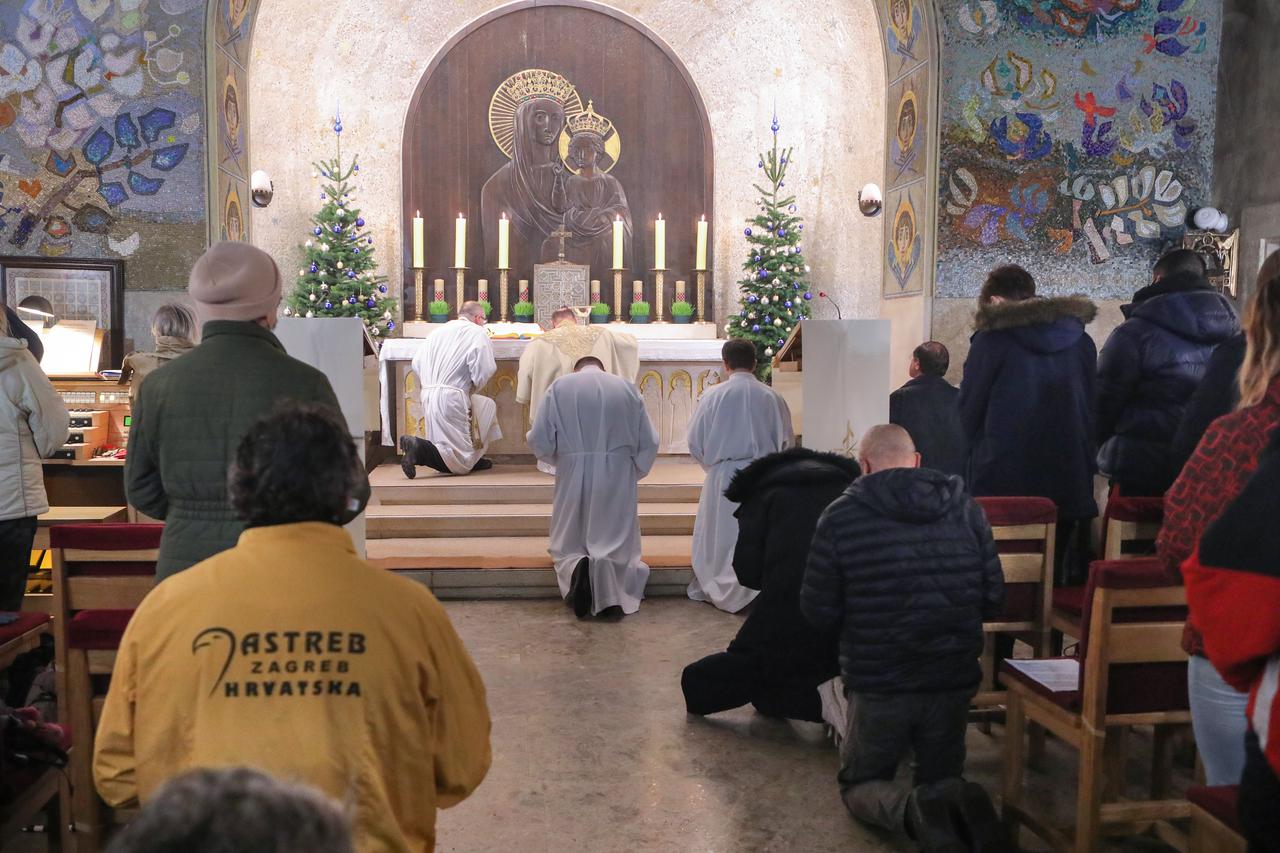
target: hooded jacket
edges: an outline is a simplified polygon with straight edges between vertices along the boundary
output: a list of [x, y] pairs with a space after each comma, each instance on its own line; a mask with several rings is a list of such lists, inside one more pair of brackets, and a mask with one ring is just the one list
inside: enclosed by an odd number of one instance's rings
[[119, 384], [129, 384], [131, 404], [136, 405], [138, 393], [143, 381], [151, 372], [178, 357], [190, 352], [196, 345], [187, 338], [161, 336], [156, 339], [156, 347], [154, 352], [134, 352], [124, 358]]
[[964, 492], [962, 480], [930, 469], [890, 469], [860, 477], [822, 515], [812, 542], [801, 595], [801, 611], [817, 629], [840, 631], [840, 662], [846, 688], [861, 693], [886, 694], [941, 692], [976, 688], [981, 680], [979, 660], [983, 645], [982, 621], [999, 617], [1004, 601], [1003, 573], [986, 515]]
[[889, 396], [889, 422], [907, 430], [921, 455], [921, 466], [958, 476], [965, 476], [966, 452], [964, 431], [961, 425], [957, 403], [959, 391], [942, 376], [920, 375], [910, 380]]
[[1122, 307], [1126, 320], [1112, 332], [1099, 357], [1098, 376], [1097, 438], [1100, 445], [1098, 460], [1100, 470], [1130, 494], [1161, 495], [1176, 478], [1171, 445], [1181, 419], [1216, 347], [1236, 334], [1240, 325], [1230, 301], [1195, 274], [1174, 274], [1138, 292], [1133, 303]]
[[975, 318], [975, 332], [965, 366], [959, 401], [962, 422], [969, 445], [968, 486], [973, 496], [1037, 496], [1054, 500], [1063, 519], [1090, 519], [1098, 514], [1091, 481], [1096, 468], [1094, 402], [1097, 350], [1084, 327], [1096, 317], [1097, 307], [1084, 297], [1040, 298], [980, 306]]
[[29, 351], [26, 341], [0, 335], [0, 521], [34, 517], [48, 511], [49, 507], [44, 485], [42, 459], [48, 457], [69, 439], [69, 414], [62, 399]]
[[860, 473], [855, 460], [829, 453], [820, 453], [804, 448], [796, 448], [758, 458], [734, 475], [724, 496], [737, 505], [738, 535], [733, 561], [737, 578], [744, 587], [761, 591], [729, 651], [751, 655], [761, 662], [766, 671], [791, 679], [810, 678], [815, 685], [838, 675], [836, 633], [818, 631], [801, 615], [799, 600], [811, 540], [820, 515]]

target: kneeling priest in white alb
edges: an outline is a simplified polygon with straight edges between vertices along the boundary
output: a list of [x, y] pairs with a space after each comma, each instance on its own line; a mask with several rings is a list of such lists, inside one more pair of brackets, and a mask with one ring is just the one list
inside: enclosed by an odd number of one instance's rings
[[639, 480], [646, 476], [657, 458], [658, 439], [635, 385], [605, 372], [598, 358], [588, 357], [578, 360], [573, 373], [556, 380], [548, 390], [526, 440], [539, 460], [556, 467], [556, 477], [549, 552], [553, 558], [560, 591], [580, 619], [616, 607], [629, 614], [638, 611], [650, 570], [642, 560], [637, 496]]
[[484, 328], [486, 323], [483, 306], [476, 302], [466, 302], [460, 307], [458, 318], [443, 325], [426, 338], [412, 361], [412, 368], [420, 383], [425, 440], [409, 435], [401, 436], [402, 468], [407, 478], [414, 479], [417, 465], [425, 465], [443, 473], [464, 474], [492, 467], [492, 462], [483, 456], [489, 444], [502, 438], [494, 400], [474, 392], [484, 387], [497, 370], [491, 342]]
[[739, 532], [734, 505], [723, 496], [734, 474], [755, 459], [783, 450], [795, 444], [790, 411], [782, 396], [755, 378], [756, 358], [754, 343], [743, 339], [727, 340], [721, 351], [727, 378], [704, 393], [696, 408], [688, 430], [689, 453], [707, 472], [695, 523], [692, 546], [693, 579], [687, 591], [692, 600], [707, 601], [728, 612], [737, 612], [753, 600], [757, 593], [740, 585], [732, 562]]

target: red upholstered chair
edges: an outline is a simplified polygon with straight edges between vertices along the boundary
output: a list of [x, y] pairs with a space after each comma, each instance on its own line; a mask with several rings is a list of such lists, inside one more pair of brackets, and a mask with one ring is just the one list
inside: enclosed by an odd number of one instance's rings
[[[1154, 553], [1155, 541], [1163, 519], [1163, 497], [1124, 497], [1114, 491], [1108, 500], [1104, 516], [1103, 539], [1103, 559], [1109, 561], [1141, 558]], [[1082, 616], [1085, 604], [1085, 587], [1062, 587], [1054, 591], [1049, 620], [1051, 628], [1071, 637], [1079, 638], [1082, 631]]]
[[74, 853], [95, 853], [102, 845], [106, 823], [117, 818], [97, 796], [91, 774], [94, 736], [119, 644], [132, 612], [154, 585], [155, 567], [163, 524], [97, 524], [60, 526], [50, 530], [53, 559], [55, 630], [59, 701], [63, 710], [62, 719], [70, 725], [75, 745], [71, 752], [70, 775], [73, 794], [70, 808], [71, 840]]
[[[57, 767], [9, 772], [1, 782], [9, 794], [0, 805], [0, 848], [2, 848], [27, 826], [35, 822], [41, 812], [48, 812], [50, 825], [59, 826], [66, 835], [66, 822], [59, 817], [60, 810], [70, 799], [70, 788], [65, 775]], [[0, 670], [7, 669], [19, 655], [37, 648], [43, 636], [51, 632], [52, 620], [47, 613], [22, 612], [18, 614], [18, 620], [0, 627]], [[70, 744], [63, 742], [64, 748]]]
[[1049, 628], [1046, 620], [1053, 589], [1053, 557], [1055, 545], [1057, 509], [1052, 500], [1036, 497], [985, 497], [975, 499], [985, 512], [1000, 554], [1005, 583], [1005, 610], [999, 620], [984, 623], [983, 684], [974, 701], [979, 707], [1003, 704], [1006, 698], [995, 679], [996, 636], [1003, 634], [1022, 639], [1030, 645], [1037, 656], [1049, 655]]
[[[1007, 740], [1002, 787], [1004, 819], [1015, 842], [1018, 827], [1024, 824], [1057, 850], [1092, 853], [1105, 831], [1133, 835], [1150, 830], [1180, 850], [1185, 848], [1186, 836], [1169, 821], [1189, 816], [1191, 806], [1183, 800], [1162, 799], [1156, 794], [1145, 800], [1122, 799], [1124, 730], [1133, 725], [1152, 725], [1158, 733], [1189, 726], [1190, 716], [1181, 635], [1185, 621], [1185, 589], [1170, 585], [1156, 560], [1096, 561], [1090, 568], [1084, 630], [1079, 657], [1052, 658], [1039, 661], [1003, 661], [1000, 678], [1008, 689]], [[1040, 724], [1081, 753], [1074, 832], [1048, 824], [1030, 808], [1022, 793], [1024, 747], [1023, 732], [1028, 723]], [[1153, 772], [1153, 790], [1158, 788], [1157, 774]]]
[[1212, 787], [1190, 787], [1185, 794], [1191, 805], [1191, 832], [1188, 853], [1246, 853], [1248, 846], [1239, 822], [1237, 808], [1238, 786], [1216, 786]]

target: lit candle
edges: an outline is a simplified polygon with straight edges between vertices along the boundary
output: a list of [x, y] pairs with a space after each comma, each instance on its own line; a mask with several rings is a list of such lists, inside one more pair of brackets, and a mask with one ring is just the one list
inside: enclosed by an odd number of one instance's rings
[[487, 279], [478, 279], [478, 292], [477, 297], [479, 301], [488, 302], [489, 300], [489, 284]]
[[424, 222], [419, 211], [415, 211], [415, 215], [412, 222], [413, 258], [413, 267], [419, 269], [424, 268]]
[[666, 224], [660, 213], [655, 223], [655, 234], [654, 269], [665, 269], [665, 229]]
[[499, 221], [498, 264], [498, 269], [509, 269], [509, 229], [510, 221], [503, 212]]
[[623, 248], [624, 232], [624, 224], [618, 215], [613, 224], [613, 269], [622, 269], [624, 260]]
[[460, 213], [456, 221], [455, 234], [455, 268], [464, 268], [466, 265], [465, 261], [466, 251], [466, 218]]
[[706, 270], [706, 257], [708, 226], [704, 214], [697, 225], [696, 249], [695, 270]]

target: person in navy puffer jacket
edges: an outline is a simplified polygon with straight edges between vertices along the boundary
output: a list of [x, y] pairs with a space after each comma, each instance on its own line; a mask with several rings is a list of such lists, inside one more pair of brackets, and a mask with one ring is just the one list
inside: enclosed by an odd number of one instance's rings
[[1170, 486], [1178, 473], [1171, 449], [1173, 439], [1188, 402], [1200, 382], [1214, 349], [1239, 331], [1238, 317], [1228, 298], [1215, 291], [1205, 277], [1206, 267], [1202, 257], [1190, 249], [1176, 249], [1162, 256], [1153, 270], [1153, 283], [1136, 293], [1132, 304], [1123, 306], [1124, 322], [1113, 331], [1102, 350], [1098, 364], [1097, 438], [1099, 445], [1099, 470], [1126, 496], [1160, 496]]

